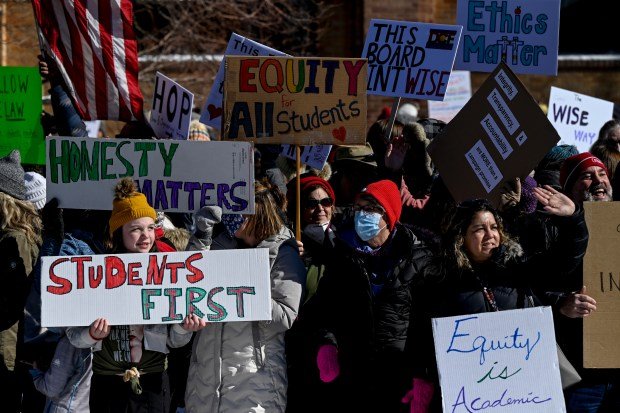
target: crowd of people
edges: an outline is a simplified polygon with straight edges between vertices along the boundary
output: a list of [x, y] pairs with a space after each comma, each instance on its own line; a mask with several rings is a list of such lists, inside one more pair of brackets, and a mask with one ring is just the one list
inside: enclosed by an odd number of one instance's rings
[[[300, 412], [441, 412], [441, 398], [431, 324], [432, 318], [547, 305], [553, 308], [557, 342], [582, 379], [564, 389], [568, 412], [620, 412], [620, 373], [616, 370], [589, 370], [582, 367], [582, 320], [598, 309], [582, 281], [582, 263], [588, 241], [583, 205], [585, 201], [609, 202], [620, 194], [620, 174], [614, 174], [620, 156], [620, 125], [615, 119], [606, 123], [590, 153], [578, 153], [574, 146], [555, 145], [529, 175], [506, 182], [499, 206], [480, 198], [456, 203], [425, 150], [446, 124], [440, 121], [401, 115], [388, 132], [387, 112], [368, 129], [367, 146], [336, 147], [322, 170], [305, 168], [300, 172], [271, 145], [255, 145], [255, 215], [224, 214], [218, 206], [206, 206], [192, 214], [163, 214], [153, 210], [130, 177], [118, 181], [111, 211], [61, 210], [54, 198], [45, 202], [45, 178], [37, 172], [25, 172], [17, 150], [0, 159], [0, 273], [5, 284], [0, 294], [0, 396], [3, 412]], [[211, 322], [191, 313], [179, 324], [111, 325], [104, 316], [85, 327], [41, 328], [40, 256], [234, 249], [265, 248], [269, 251], [271, 286], [271, 321]], [[50, 80], [56, 133], [65, 136], [86, 136], [84, 124], [75, 111], [58, 76], [42, 61], [42, 74]], [[147, 124], [128, 124], [120, 134], [127, 138], [153, 138]], [[298, 172], [302, 239], [294, 239]], [[205, 125], [195, 125], [194, 140], [210, 139]]]

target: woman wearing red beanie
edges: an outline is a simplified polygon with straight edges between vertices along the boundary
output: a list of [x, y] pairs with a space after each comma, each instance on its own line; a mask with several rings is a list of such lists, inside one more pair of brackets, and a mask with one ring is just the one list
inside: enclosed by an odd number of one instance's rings
[[[421, 284], [438, 273], [431, 252], [409, 229], [399, 223], [402, 206], [399, 189], [392, 181], [382, 180], [369, 185], [360, 192], [354, 205], [355, 215], [352, 228], [339, 228], [335, 248], [317, 292], [320, 314], [318, 325], [321, 336], [316, 359], [320, 380], [327, 384], [323, 387], [334, 396], [320, 405], [320, 411], [401, 411], [406, 405], [426, 406], [430, 401], [434, 386], [427, 380], [424, 365], [418, 371], [411, 361], [430, 350], [417, 347], [421, 336], [431, 334], [429, 319], [421, 316], [419, 304], [422, 293]], [[412, 383], [417, 390], [414, 398], [412, 388]]]

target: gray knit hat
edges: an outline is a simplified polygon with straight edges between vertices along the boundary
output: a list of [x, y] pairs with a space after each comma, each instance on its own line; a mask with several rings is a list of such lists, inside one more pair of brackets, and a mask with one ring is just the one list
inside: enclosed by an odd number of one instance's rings
[[20, 152], [17, 150], [13, 150], [10, 154], [0, 159], [0, 191], [20, 200], [25, 200], [26, 191], [24, 178], [25, 174], [21, 164]]
[[26, 200], [34, 204], [34, 205], [37, 210], [41, 210], [45, 206], [46, 200], [46, 179], [41, 175], [35, 172], [26, 172], [25, 177], [26, 195], [25, 193]]

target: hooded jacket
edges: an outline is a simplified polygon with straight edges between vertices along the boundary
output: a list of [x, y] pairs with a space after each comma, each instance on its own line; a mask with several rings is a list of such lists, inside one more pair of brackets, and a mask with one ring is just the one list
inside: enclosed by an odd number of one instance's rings
[[[299, 255], [297, 245], [290, 230], [283, 227], [279, 233], [264, 240], [255, 248], [268, 248], [271, 268], [271, 286], [272, 320], [265, 321], [211, 323], [197, 333], [194, 339], [185, 399], [187, 413], [207, 413], [284, 412], [286, 407], [286, 395], [287, 385], [284, 334], [291, 326], [296, 318], [302, 297], [302, 289], [305, 282], [305, 269]], [[217, 249], [231, 243], [216, 238], [211, 249]], [[224, 232], [217, 238], [228, 236]]]

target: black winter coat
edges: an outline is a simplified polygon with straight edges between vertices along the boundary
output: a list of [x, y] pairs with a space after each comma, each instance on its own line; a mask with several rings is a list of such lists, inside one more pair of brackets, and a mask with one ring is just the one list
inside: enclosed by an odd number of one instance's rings
[[[425, 304], [424, 284], [438, 278], [438, 268], [431, 252], [407, 227], [397, 224], [395, 234], [382, 247], [379, 255], [369, 255], [356, 251], [341, 241], [337, 243], [317, 293], [321, 315], [318, 322], [322, 333], [323, 344], [328, 343], [338, 346], [341, 374], [332, 385], [337, 386], [339, 400], [333, 402], [334, 411], [381, 411], [392, 412], [402, 410], [405, 406], [399, 401], [411, 387], [412, 377], [426, 374], [424, 365], [414, 365], [414, 360], [419, 359], [419, 353], [432, 354], [432, 349], [421, 345], [430, 341], [419, 339], [423, 336], [432, 337], [430, 318], [424, 314]], [[382, 290], [373, 294], [370, 281], [372, 268], [388, 268]]]
[[[444, 292], [436, 315], [447, 316], [469, 314], [492, 311], [482, 291], [483, 287], [489, 288], [493, 293], [499, 310], [506, 310], [526, 307], [525, 296], [533, 291], [558, 291], [567, 290], [580, 283], [577, 278], [587, 246], [588, 236], [583, 211], [579, 208], [571, 217], [553, 217], [557, 235], [552, 239], [545, 240], [548, 245], [548, 249], [535, 252], [524, 253], [520, 245], [513, 241], [498, 248], [490, 260], [469, 270], [456, 270], [447, 265], [443, 271], [445, 275], [442, 288]], [[550, 229], [545, 232], [550, 235]]]

